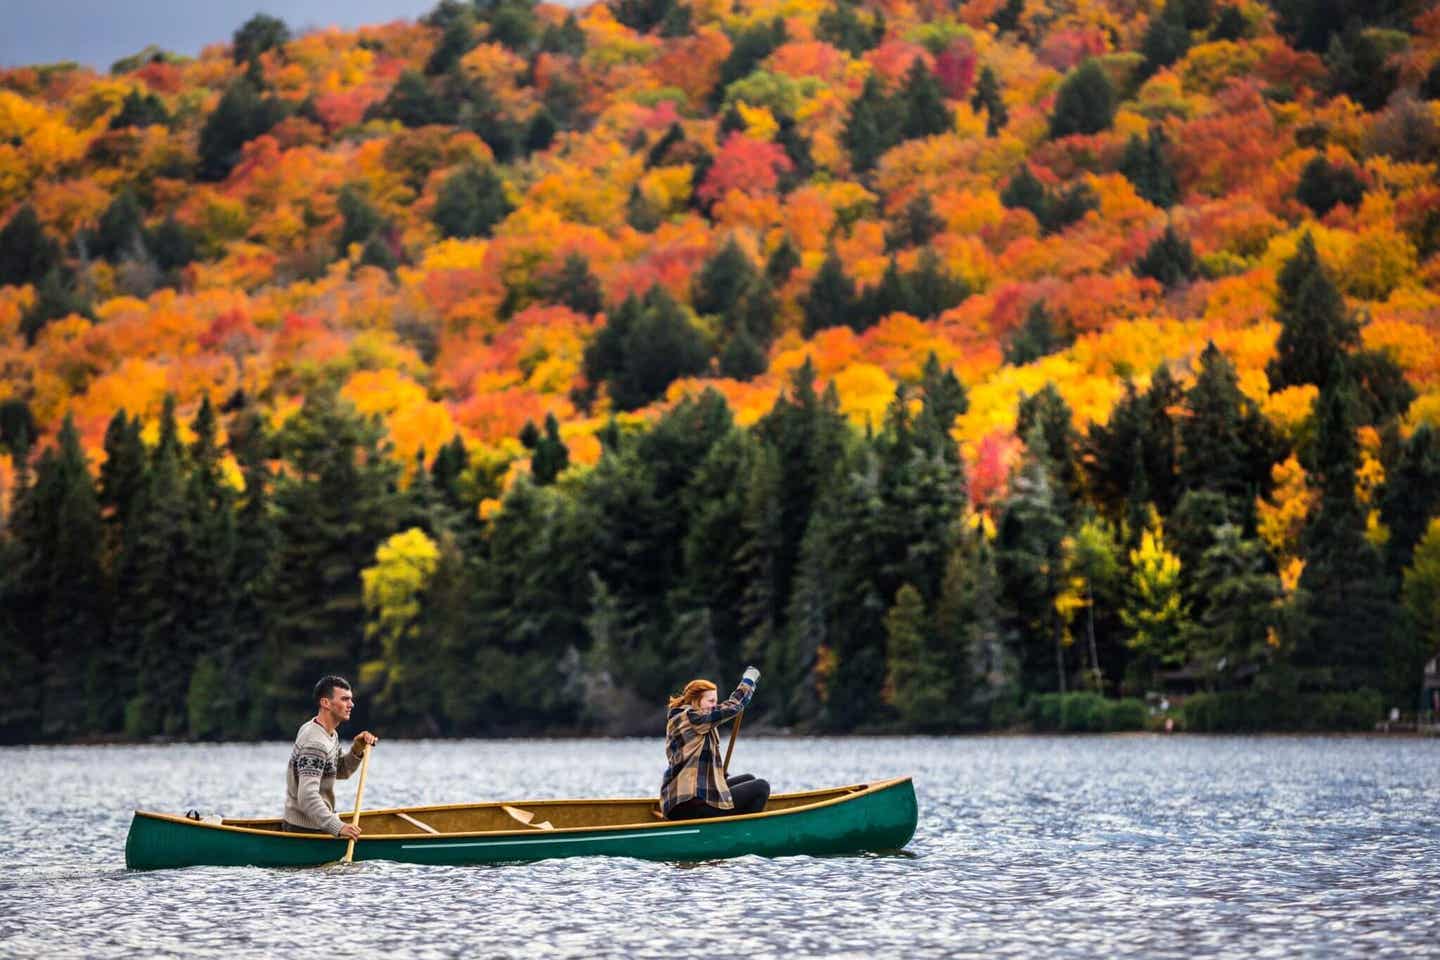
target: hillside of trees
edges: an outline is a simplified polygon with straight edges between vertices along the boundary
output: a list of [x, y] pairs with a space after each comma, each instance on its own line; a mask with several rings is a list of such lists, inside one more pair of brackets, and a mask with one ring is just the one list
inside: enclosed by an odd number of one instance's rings
[[325, 671], [353, 677], [364, 722], [393, 736], [658, 731], [665, 696], [696, 674], [730, 684], [748, 661], [765, 671], [753, 711], [772, 725], [814, 731], [966, 731], [1010, 726], [1078, 693], [1099, 704], [1161, 691], [1198, 692], [1210, 730], [1419, 707], [1421, 667], [1440, 644], [1440, 8], [1406, 0], [613, 0], [574, 10], [529, 0], [443, 0], [421, 21], [301, 34], [263, 14], [193, 60], [150, 48], [101, 73], [63, 63], [0, 71], [0, 691], [0, 742], [152, 737], [287, 737], [308, 714], [308, 687]]

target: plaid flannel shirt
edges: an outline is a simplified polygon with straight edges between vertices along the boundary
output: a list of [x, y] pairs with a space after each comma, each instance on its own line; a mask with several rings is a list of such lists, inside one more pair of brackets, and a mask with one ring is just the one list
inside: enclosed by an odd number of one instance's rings
[[749, 704], [755, 686], [748, 680], [743, 680], [727, 700], [704, 712], [695, 707], [680, 706], [670, 709], [667, 716], [666, 749], [668, 767], [662, 780], [660, 795], [662, 812], [667, 816], [674, 807], [694, 798], [717, 808], [732, 809], [734, 804], [721, 766], [718, 726], [737, 715]]

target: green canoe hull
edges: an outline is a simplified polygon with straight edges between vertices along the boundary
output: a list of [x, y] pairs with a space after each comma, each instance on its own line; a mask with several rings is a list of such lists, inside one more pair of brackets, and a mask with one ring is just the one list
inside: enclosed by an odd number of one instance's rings
[[[743, 856], [829, 855], [901, 849], [913, 836], [917, 821], [917, 803], [909, 777], [853, 788], [855, 792], [816, 803], [752, 815], [693, 821], [670, 821], [550, 830], [529, 829], [467, 833], [365, 835], [355, 844], [354, 861], [378, 860], [437, 865], [462, 865], [528, 861], [575, 856], [620, 856], [663, 861], [696, 861]], [[302, 867], [333, 863], [345, 855], [346, 840], [200, 822], [137, 810], [126, 842], [126, 865], [132, 869], [162, 869], [204, 865], [221, 866]]]

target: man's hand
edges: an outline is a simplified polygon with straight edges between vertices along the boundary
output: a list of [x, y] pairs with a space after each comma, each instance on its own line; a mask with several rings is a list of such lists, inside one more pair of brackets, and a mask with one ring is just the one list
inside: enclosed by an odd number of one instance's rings
[[753, 665], [747, 667], [742, 677], [742, 681], [748, 681], [752, 686], [756, 684], [760, 676], [760, 671]]
[[367, 731], [362, 731], [355, 736], [352, 745], [351, 754], [357, 757], [363, 757], [369, 746], [378, 742], [378, 738]]
[[353, 824], [345, 824], [340, 832], [339, 837], [343, 839], [357, 839], [362, 832], [360, 826]]

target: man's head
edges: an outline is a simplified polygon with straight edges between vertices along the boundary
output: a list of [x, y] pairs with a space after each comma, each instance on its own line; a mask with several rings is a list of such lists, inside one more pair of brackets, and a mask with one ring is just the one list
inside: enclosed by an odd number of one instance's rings
[[327, 674], [316, 685], [314, 691], [318, 715], [328, 715], [336, 725], [349, 719], [354, 703], [353, 693], [350, 684], [343, 678]]

